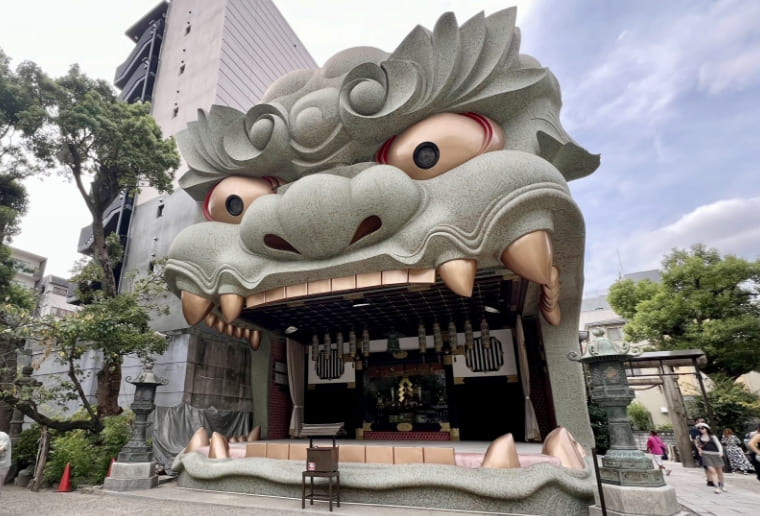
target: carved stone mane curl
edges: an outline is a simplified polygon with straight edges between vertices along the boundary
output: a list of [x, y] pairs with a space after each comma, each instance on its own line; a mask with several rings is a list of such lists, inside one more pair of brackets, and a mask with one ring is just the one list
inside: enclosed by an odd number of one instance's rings
[[200, 110], [198, 120], [177, 136], [180, 148], [190, 168], [179, 182], [195, 199], [201, 199], [209, 185], [228, 175], [276, 175], [290, 182], [315, 170], [323, 170], [333, 165], [369, 161], [382, 143], [408, 126], [434, 113], [476, 111], [504, 124], [534, 99], [543, 98], [542, 129], [561, 145], [571, 141], [559, 124], [560, 93], [555, 78], [533, 58], [519, 54], [520, 32], [515, 26], [516, 8], [509, 8], [486, 17], [482, 12], [459, 26], [453, 12], [440, 17], [432, 32], [420, 26], [413, 29], [391, 55], [370, 47], [357, 47], [336, 54], [320, 69], [291, 72], [273, 84], [260, 102], [246, 113], [214, 104], [208, 114]]

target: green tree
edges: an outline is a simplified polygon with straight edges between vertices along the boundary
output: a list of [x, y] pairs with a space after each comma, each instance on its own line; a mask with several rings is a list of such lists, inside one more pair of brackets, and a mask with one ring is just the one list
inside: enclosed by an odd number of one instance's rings
[[[716, 374], [711, 377], [712, 387], [707, 394], [708, 401], [712, 409], [714, 419], [711, 423], [715, 425], [714, 432], [718, 433], [725, 428], [732, 428], [738, 435], [744, 427], [747, 421], [760, 413], [760, 398], [751, 392], [743, 385], [724, 375]], [[691, 414], [700, 416], [708, 413], [705, 406], [703, 398], [698, 397], [689, 402], [688, 408]]]
[[636, 402], [632, 402], [627, 408], [627, 414], [632, 426], [636, 430], [647, 430], [652, 428], [652, 424], [651, 415], [648, 409], [640, 403]]
[[[65, 76], [49, 82], [29, 80], [23, 84], [48, 108], [30, 113], [26, 118], [28, 127], [35, 128], [25, 139], [39, 163], [73, 180], [92, 217], [93, 245], [93, 261], [90, 268], [95, 269], [99, 288], [98, 297], [113, 299], [118, 296], [113, 267], [121, 257], [122, 250], [118, 237], [106, 234], [103, 217], [109, 204], [123, 191], [133, 193], [140, 187], [153, 187], [160, 191], [171, 191], [174, 172], [180, 163], [174, 138], [164, 139], [160, 129], [151, 115], [149, 104], [129, 104], [119, 100], [106, 81], [89, 79], [74, 65]], [[121, 352], [104, 340], [95, 341], [106, 353], [105, 367], [98, 376], [98, 413], [101, 417], [119, 413], [118, 398], [121, 376]]]
[[662, 283], [657, 284], [646, 281], [635, 283], [629, 280], [619, 281], [612, 285], [608, 299], [613, 309], [627, 319], [625, 330], [626, 340], [636, 342], [648, 341], [652, 345], [661, 350], [686, 349], [702, 349], [708, 358], [705, 370], [708, 374], [719, 372], [734, 378], [760, 367], [760, 259], [753, 262], [730, 255], [722, 257], [717, 250], [696, 244], [688, 250], [674, 250], [663, 259]]
[[[11, 69], [9, 57], [0, 48], [0, 308], [0, 362], [0, 390], [12, 387], [16, 374], [16, 350], [19, 342], [3, 331], [8, 316], [5, 306], [31, 311], [34, 305], [33, 296], [24, 289], [12, 282], [16, 271], [16, 263], [11, 257], [10, 249], [6, 245], [19, 230], [19, 223], [27, 208], [27, 193], [22, 181], [31, 174], [40, 171], [39, 164], [31, 158], [26, 143], [29, 136], [39, 129], [39, 124], [34, 121], [46, 107], [39, 97], [26, 86], [33, 83], [38, 85], [38, 90], [45, 90], [49, 81], [35, 64], [23, 62], [15, 71]], [[0, 429], [8, 430], [10, 419], [10, 408], [0, 402]]]
[[[31, 312], [5, 304], [5, 333], [19, 339], [31, 339], [39, 341], [44, 347], [44, 354], [66, 368], [66, 376], [53, 377], [47, 385], [35, 385], [16, 390], [0, 390], [0, 400], [20, 410], [23, 414], [41, 425], [63, 432], [81, 428], [96, 433], [101, 431], [103, 415], [98, 407], [93, 407], [81, 384], [85, 375], [79, 365], [84, 354], [92, 350], [102, 351], [104, 359], [104, 368], [98, 375], [98, 391], [118, 389], [118, 385], [109, 385], [103, 372], [119, 367], [124, 356], [134, 353], [141, 357], [165, 352], [167, 340], [149, 327], [151, 311], [163, 308], [148, 304], [148, 299], [154, 299], [160, 287], [158, 273], [135, 280], [135, 291], [110, 298], [100, 296], [69, 317], [57, 318], [52, 316], [36, 317]], [[60, 418], [70, 401], [77, 401], [83, 409], [77, 418]], [[59, 414], [55, 418], [50, 413]]]

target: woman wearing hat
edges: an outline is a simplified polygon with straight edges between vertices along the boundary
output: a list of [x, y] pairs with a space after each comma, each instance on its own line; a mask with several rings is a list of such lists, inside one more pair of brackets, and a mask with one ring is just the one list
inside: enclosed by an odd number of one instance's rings
[[699, 436], [695, 440], [702, 460], [708, 471], [708, 477], [716, 486], [714, 492], [718, 494], [727, 491], [724, 486], [723, 467], [724, 467], [723, 456], [723, 448], [719, 440], [711, 431], [710, 427], [705, 423], [698, 423], [696, 426], [699, 432]]

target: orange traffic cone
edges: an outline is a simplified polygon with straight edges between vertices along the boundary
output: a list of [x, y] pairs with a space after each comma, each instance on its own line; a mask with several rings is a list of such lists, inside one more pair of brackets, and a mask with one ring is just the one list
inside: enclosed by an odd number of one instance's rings
[[59, 492], [70, 492], [70, 463], [67, 463], [66, 465], [57, 490]]
[[112, 468], [114, 461], [115, 463], [115, 458], [112, 457], [107, 472], [106, 477], [110, 477], [111, 475]]

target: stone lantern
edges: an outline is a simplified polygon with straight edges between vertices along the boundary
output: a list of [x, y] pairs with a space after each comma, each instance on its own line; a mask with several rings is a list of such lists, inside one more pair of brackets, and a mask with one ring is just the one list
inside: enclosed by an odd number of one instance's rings
[[143, 368], [139, 375], [133, 379], [127, 376], [126, 381], [135, 386], [134, 402], [129, 406], [135, 414], [135, 422], [130, 440], [122, 449], [118, 456], [118, 460], [112, 465], [111, 476], [105, 479], [104, 488], [110, 490], [123, 491], [156, 487], [158, 483], [152, 449], [147, 443], [146, 438], [147, 420], [148, 416], [155, 408], [155, 396], [157, 387], [168, 383], [168, 379], [157, 377], [153, 371], [153, 360], [147, 357], [142, 360]]
[[153, 360], [146, 357], [143, 361], [143, 369], [137, 377], [133, 379], [129, 377], [125, 378], [127, 382], [135, 385], [134, 402], [129, 406], [135, 414], [135, 421], [133, 430], [130, 440], [122, 449], [118, 457], [118, 462], [153, 462], [152, 448], [146, 442], [147, 417], [154, 410], [156, 390], [159, 385], [167, 385], [168, 379], [157, 377], [153, 371]]
[[604, 330], [596, 326], [592, 331], [593, 338], [583, 355], [573, 352], [568, 354], [569, 359], [586, 364], [590, 377], [588, 385], [591, 398], [606, 411], [610, 436], [610, 447], [606, 455], [601, 458], [602, 465], [599, 469], [599, 476], [602, 483], [596, 505], [589, 507], [589, 515], [600, 516], [606, 514], [628, 515], [673, 516], [681, 513], [674, 488], [665, 483], [661, 470], [655, 468], [651, 459], [636, 447], [631, 426], [627, 416], [627, 407], [635, 396], [628, 384], [624, 363], [633, 356], [640, 354], [638, 350], [632, 351], [628, 343], [614, 343], [604, 336]]
[[588, 385], [591, 399], [604, 409], [607, 415], [610, 438], [610, 448], [602, 458], [602, 466], [600, 470], [601, 482], [618, 485], [654, 487], [664, 486], [665, 482], [661, 470], [655, 469], [651, 459], [637, 448], [626, 409], [634, 397], [633, 390], [629, 387], [623, 363], [633, 356], [639, 355], [641, 351], [632, 351], [628, 342], [613, 343], [605, 336], [602, 328], [596, 327], [591, 332], [594, 338], [588, 345], [586, 351], [582, 356], [575, 352], [569, 353], [568, 357], [572, 360], [581, 362], [587, 366], [590, 377]]

